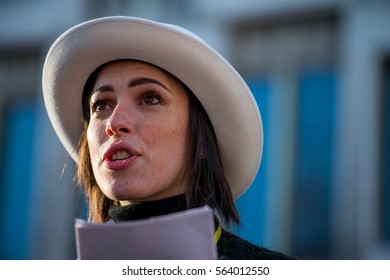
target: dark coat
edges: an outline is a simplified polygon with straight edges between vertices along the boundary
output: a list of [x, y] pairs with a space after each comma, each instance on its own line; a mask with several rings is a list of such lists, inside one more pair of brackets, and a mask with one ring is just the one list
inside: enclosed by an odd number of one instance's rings
[[265, 248], [255, 245], [227, 231], [223, 230], [221, 236], [218, 241], [217, 245], [218, 251], [218, 258], [228, 260], [292, 260], [295, 259], [291, 257], [278, 252], [269, 250]]
[[[281, 253], [269, 250], [255, 245], [223, 229], [217, 245], [219, 259], [242, 260], [279, 260], [294, 259]], [[124, 206], [115, 207], [110, 209], [109, 213], [114, 222], [142, 219], [160, 215], [172, 213], [185, 210], [186, 208], [186, 203], [184, 195], [172, 197], [166, 199], [155, 201], [145, 202]]]

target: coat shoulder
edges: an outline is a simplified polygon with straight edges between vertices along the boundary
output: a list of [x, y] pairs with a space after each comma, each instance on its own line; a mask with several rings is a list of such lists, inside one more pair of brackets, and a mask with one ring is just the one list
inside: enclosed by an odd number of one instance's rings
[[292, 260], [296, 258], [294, 258], [279, 252], [270, 250], [253, 244], [243, 239], [238, 236], [224, 230], [223, 231], [217, 245], [218, 251], [219, 259], [242, 260]]

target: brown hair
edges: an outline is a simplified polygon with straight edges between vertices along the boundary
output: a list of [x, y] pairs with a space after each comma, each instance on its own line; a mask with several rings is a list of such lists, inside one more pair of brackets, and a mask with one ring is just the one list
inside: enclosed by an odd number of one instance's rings
[[[188, 140], [189, 150], [185, 171], [186, 185], [186, 195], [188, 207], [197, 207], [208, 205], [215, 210], [225, 223], [229, 224], [230, 222], [239, 223], [239, 218], [230, 189], [230, 187], [225, 177], [216, 136], [211, 122], [205, 110], [200, 102], [188, 87], [176, 78], [164, 70], [159, 68], [182, 84], [186, 91], [189, 99], [189, 113], [190, 117], [189, 126], [190, 127]], [[96, 222], [107, 222], [110, 218], [108, 211], [111, 207], [120, 205], [118, 201], [114, 201], [105, 196], [99, 187], [96, 181], [93, 173], [86, 134], [90, 118], [88, 101], [98, 74], [107, 64], [106, 63], [96, 69], [88, 79], [84, 88], [83, 97], [84, 131], [80, 139], [79, 150], [79, 159], [76, 177], [79, 184], [84, 190], [88, 201], [89, 213], [89, 220]]]

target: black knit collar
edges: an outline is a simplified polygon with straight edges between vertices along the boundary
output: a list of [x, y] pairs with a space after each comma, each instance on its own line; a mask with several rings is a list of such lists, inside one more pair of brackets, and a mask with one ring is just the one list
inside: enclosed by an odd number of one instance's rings
[[124, 206], [113, 207], [109, 209], [109, 214], [113, 221], [116, 222], [149, 218], [149, 217], [163, 215], [185, 210], [188, 209], [185, 194], [160, 200], [154, 201], [139, 202]]

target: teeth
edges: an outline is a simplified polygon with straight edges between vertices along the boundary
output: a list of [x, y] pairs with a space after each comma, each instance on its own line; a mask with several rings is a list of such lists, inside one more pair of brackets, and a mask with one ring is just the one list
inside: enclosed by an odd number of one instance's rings
[[129, 152], [125, 151], [118, 151], [116, 152], [112, 155], [110, 159], [113, 161], [119, 160], [123, 160], [128, 158], [132, 155]]

